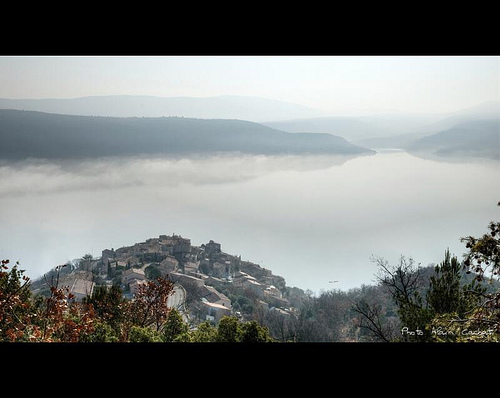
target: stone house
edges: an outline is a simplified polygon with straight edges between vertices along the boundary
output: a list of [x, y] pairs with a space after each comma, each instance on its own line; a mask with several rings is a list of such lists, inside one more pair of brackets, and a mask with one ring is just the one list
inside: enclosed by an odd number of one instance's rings
[[176, 272], [173, 272], [169, 274], [172, 281], [177, 282], [178, 282], [182, 285], [183, 284], [192, 284], [198, 287], [201, 287], [205, 285], [205, 280], [203, 279], [188, 275]]
[[220, 319], [224, 316], [231, 315], [231, 309], [228, 308], [220, 304], [212, 303], [205, 299], [202, 299], [202, 305], [205, 311], [206, 315], [205, 315], [207, 320], [215, 321], [215, 323], [219, 323]]
[[229, 309], [233, 308], [231, 307], [231, 301], [228, 297], [211, 286], [205, 285], [200, 289], [200, 293], [201, 297], [212, 303], [219, 304]]
[[168, 256], [166, 258], [161, 261], [157, 267], [160, 272], [162, 276], [165, 276], [176, 270], [178, 266], [178, 262], [174, 257]]
[[267, 296], [271, 297], [280, 298], [282, 297], [282, 295], [281, 291], [274, 286], [272, 285], [271, 285], [264, 289], [264, 295]]
[[210, 240], [209, 243], [205, 244], [205, 254], [208, 255], [212, 254], [213, 253], [221, 253], [221, 246], [220, 244], [215, 242], [212, 240]]
[[264, 289], [262, 285], [258, 282], [255, 280], [247, 279], [242, 283], [241, 287], [246, 290], [248, 290], [253, 293], [257, 295], [259, 297], [263, 297], [264, 295]]
[[225, 262], [214, 262], [212, 265], [212, 274], [217, 277], [222, 278], [227, 277], [230, 273], [230, 265]]
[[254, 293], [259, 297], [264, 297], [264, 290], [265, 290], [264, 286], [259, 283], [256, 278], [242, 271], [238, 271], [235, 275], [233, 279], [233, 285], [245, 289], [249, 290]]
[[147, 284], [147, 282], [146, 280], [134, 279], [129, 283], [130, 293], [133, 295], [137, 294], [137, 292], [140, 286]]
[[107, 266], [108, 262], [109, 261], [113, 261], [116, 257], [116, 252], [112, 249], [106, 249], [102, 251], [102, 253], [101, 260], [103, 264]]
[[245, 281], [249, 280], [253, 280], [256, 281], [256, 278], [242, 271], [238, 271], [234, 274], [233, 278], [233, 282], [235, 286], [242, 285]]
[[141, 269], [134, 268], [130, 268], [130, 269], [124, 271], [122, 275], [122, 282], [125, 286], [126, 285], [130, 284], [133, 280], [146, 280], [145, 272]]
[[198, 273], [199, 269], [199, 262], [186, 262], [184, 265], [184, 272], [187, 274], [193, 275]]
[[74, 281], [70, 291], [74, 296], [74, 300], [79, 301], [86, 297], [91, 295], [94, 289], [95, 283], [89, 280], [81, 278], [76, 278]]

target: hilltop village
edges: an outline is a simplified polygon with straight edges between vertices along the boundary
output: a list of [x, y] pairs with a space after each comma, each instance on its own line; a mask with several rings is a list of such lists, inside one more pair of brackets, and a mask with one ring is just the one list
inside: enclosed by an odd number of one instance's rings
[[[285, 317], [296, 312], [285, 295], [287, 290], [284, 277], [273, 275], [271, 271], [251, 262], [241, 260], [241, 256], [235, 256], [222, 252], [221, 244], [211, 241], [198, 247], [191, 244], [191, 240], [174, 234], [172, 236], [162, 235], [131, 246], [103, 250], [100, 258], [94, 258], [90, 255], [86, 255], [76, 263], [59, 270], [60, 284], [66, 284], [77, 300], [91, 294], [96, 285], [120, 285], [125, 297], [132, 299], [139, 286], [159, 276], [168, 277], [175, 282], [176, 289], [171, 304], [182, 312], [185, 319], [194, 324], [207, 320], [217, 323], [225, 315], [234, 315], [243, 320], [254, 318], [256, 313], [264, 314], [274, 312]], [[44, 286], [42, 279], [32, 286], [34, 291], [43, 294]]]

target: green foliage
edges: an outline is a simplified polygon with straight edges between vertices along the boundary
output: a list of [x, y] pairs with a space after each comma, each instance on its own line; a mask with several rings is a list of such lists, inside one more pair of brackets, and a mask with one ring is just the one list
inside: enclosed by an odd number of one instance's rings
[[173, 283], [162, 278], [149, 282], [141, 288], [134, 300], [124, 299], [119, 286], [96, 286], [91, 296], [85, 298], [80, 302], [75, 302], [67, 287], [59, 287], [59, 272], [62, 266], [55, 270], [50, 279], [48, 295], [32, 297], [29, 288], [29, 278], [24, 275], [24, 271], [18, 269], [17, 264], [8, 272], [9, 260], [3, 260], [0, 272], [0, 341], [80, 342], [85, 343], [131, 342], [138, 343], [171, 342], [272, 342], [268, 329], [254, 321], [243, 323], [235, 317], [226, 316], [221, 319], [219, 325], [214, 326], [205, 321], [191, 331], [179, 312], [166, 306], [167, 299], [173, 291]]
[[[485, 295], [486, 288], [475, 280], [465, 282], [462, 267], [457, 258], [447, 250], [443, 261], [435, 266], [433, 274], [429, 278], [428, 284], [424, 280], [422, 270], [413, 264], [413, 260], [402, 258], [397, 266], [389, 266], [385, 260], [377, 259], [380, 268], [379, 279], [381, 283], [389, 292], [396, 306], [400, 324], [399, 328], [400, 332], [396, 340], [425, 342], [434, 341], [466, 341], [457, 331], [458, 325], [465, 326], [470, 323], [472, 314], [480, 307]], [[359, 299], [354, 309], [360, 314], [360, 325], [371, 332], [379, 340], [390, 341], [389, 335], [394, 335], [394, 331], [388, 330], [384, 323], [380, 305], [375, 303], [370, 305]]]
[[230, 343], [237, 342], [241, 339], [242, 332], [240, 323], [237, 317], [231, 316], [223, 316], [219, 322], [217, 331], [216, 340], [218, 342]]
[[210, 322], [206, 321], [198, 325], [196, 329], [190, 332], [190, 341], [198, 343], [206, 343], [215, 342], [217, 339], [217, 328], [209, 323]]
[[479, 303], [479, 299], [486, 289], [473, 281], [464, 285], [462, 278], [461, 266], [456, 256], [451, 256], [450, 252], [446, 249], [444, 261], [435, 267], [434, 274], [430, 278], [429, 288], [426, 293], [426, 302], [416, 293], [411, 303], [399, 303], [402, 323], [410, 330], [425, 330], [425, 333], [418, 335], [404, 334], [403, 339], [422, 341], [436, 341], [437, 336], [443, 341], [455, 340], [458, 334], [455, 329], [459, 323], [467, 322], [465, 318]]
[[[492, 278], [499, 274], [500, 223], [490, 222], [489, 233], [479, 238], [472, 237], [462, 238], [468, 250], [462, 264], [446, 250], [443, 261], [434, 267], [420, 268], [413, 261], [402, 256], [398, 264], [392, 266], [382, 259], [376, 259], [379, 270], [377, 286], [366, 286], [346, 292], [331, 290], [314, 297], [312, 292], [304, 292], [299, 289], [287, 289], [287, 295], [299, 310], [293, 311], [277, 309], [266, 312], [257, 312], [257, 300], [229, 291], [235, 312], [240, 310], [249, 321], [244, 322], [233, 316], [224, 316], [216, 326], [204, 321], [191, 330], [178, 311], [167, 306], [168, 298], [173, 292], [173, 282], [160, 277], [141, 286], [133, 301], [125, 299], [119, 286], [96, 286], [92, 295], [77, 303], [66, 286], [59, 286], [60, 276], [70, 268], [65, 265], [58, 266], [45, 277], [45, 294], [32, 297], [29, 278], [16, 265], [9, 270], [9, 260], [2, 260], [0, 271], [0, 341], [67, 342], [136, 342], [259, 343], [279, 341], [316, 342], [375, 340], [387, 341], [480, 342], [496, 342], [500, 340], [500, 291]], [[92, 258], [87, 254], [81, 261], [89, 263]], [[485, 285], [487, 275], [491, 284]]]
[[142, 327], [134, 325], [130, 328], [129, 335], [129, 342], [134, 343], [144, 343], [161, 342], [162, 338], [161, 334], [155, 330], [148, 327]]
[[157, 278], [162, 276], [162, 275], [157, 266], [157, 265], [152, 264], [147, 267], [144, 270], [146, 278], [152, 280], [157, 279]]
[[80, 260], [78, 264], [78, 268], [82, 270], [89, 271], [91, 271], [91, 263], [93, 259], [93, 256], [90, 254], [85, 254]]
[[24, 330], [32, 315], [30, 302], [31, 294], [29, 289], [30, 279], [24, 275], [24, 270], [18, 270], [18, 263], [8, 272], [9, 260], [2, 260], [0, 271], [0, 341], [11, 341], [22, 340], [26, 338]]
[[500, 335], [497, 331], [493, 323], [484, 323], [480, 313], [482, 311], [478, 308], [475, 308], [468, 317], [463, 319], [459, 317], [457, 313], [449, 313], [435, 316], [427, 328], [426, 332], [432, 336], [432, 341], [437, 342], [500, 342]]
[[122, 304], [124, 301], [121, 288], [117, 285], [113, 285], [109, 287], [102, 285], [100, 286], [96, 286], [93, 291], [91, 296], [84, 298], [83, 302], [92, 305], [97, 317], [104, 323], [108, 324], [117, 334], [124, 316], [123, 311]]
[[450, 253], [448, 249], [445, 254], [445, 258], [443, 262], [435, 267], [435, 275], [431, 276], [430, 281], [430, 287], [426, 297], [434, 316], [437, 315], [456, 313], [458, 318], [462, 318], [477, 305], [480, 297], [487, 290], [478, 284], [475, 280], [467, 284], [463, 285], [461, 282], [462, 277], [461, 266], [456, 257], [450, 257]]
[[461, 239], [466, 245], [468, 252], [464, 254], [464, 264], [468, 274], [473, 272], [477, 281], [482, 281], [489, 279], [489, 292], [483, 291], [473, 291], [477, 299], [480, 304], [475, 306], [474, 311], [470, 314], [469, 319], [484, 329], [493, 330], [495, 335], [492, 339], [500, 337], [500, 289], [490, 289], [495, 279], [500, 275], [500, 222], [495, 222], [491, 221], [488, 226], [490, 232], [479, 238], [469, 236]]
[[183, 322], [181, 314], [175, 309], [171, 309], [169, 313], [168, 317], [163, 327], [163, 332], [162, 337], [164, 342], [170, 342], [179, 341], [180, 336], [184, 336], [188, 333], [189, 329], [187, 324]]
[[264, 343], [273, 341], [269, 335], [269, 329], [260, 325], [257, 321], [253, 320], [245, 323], [241, 327], [241, 334], [240, 341], [244, 343]]
[[[500, 273], [500, 222], [495, 222], [491, 221], [488, 226], [490, 232], [479, 238], [470, 236], [461, 238], [461, 241], [466, 243], [466, 248], [468, 249], [468, 253], [464, 254], [464, 265], [468, 268], [467, 273], [475, 272], [478, 280], [483, 280], [488, 272], [490, 272], [492, 277], [497, 277]], [[500, 201], [497, 205], [500, 206]]]
[[80, 342], [101, 343], [118, 342], [119, 339], [116, 333], [111, 326], [107, 323], [97, 321], [93, 326], [93, 331], [90, 333], [84, 336], [79, 340]]

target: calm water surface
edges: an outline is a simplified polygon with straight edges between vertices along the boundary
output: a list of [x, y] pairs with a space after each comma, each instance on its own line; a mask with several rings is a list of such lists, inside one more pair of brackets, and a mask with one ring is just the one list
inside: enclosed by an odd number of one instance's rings
[[[500, 220], [500, 209], [495, 205], [500, 199], [500, 164], [496, 162], [443, 162], [421, 159], [401, 151], [381, 151], [375, 155], [352, 158], [321, 156], [216, 156], [208, 158], [173, 159], [106, 159], [78, 162], [57, 162], [35, 161], [0, 165], [0, 256], [15, 261], [19, 260], [31, 278], [39, 276], [54, 266], [89, 253], [99, 256], [103, 249], [125, 246], [164, 234], [176, 233], [189, 238], [195, 246], [212, 240], [222, 243], [222, 250], [259, 264], [284, 277], [289, 285], [317, 292], [332, 288], [346, 289], [372, 282], [376, 268], [370, 256], [382, 256], [394, 264], [402, 254], [424, 265], [441, 261], [447, 248], [460, 257], [465, 248], [459, 238], [468, 235], [483, 235], [490, 220]], [[340, 281], [333, 286], [331, 280]]]

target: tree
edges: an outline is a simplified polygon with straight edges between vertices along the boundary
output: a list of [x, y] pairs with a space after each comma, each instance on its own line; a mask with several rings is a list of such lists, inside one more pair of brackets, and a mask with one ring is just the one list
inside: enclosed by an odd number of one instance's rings
[[158, 332], [166, 320], [170, 311], [168, 304], [168, 298], [174, 291], [174, 285], [172, 281], [163, 277], [159, 277], [154, 281], [148, 281], [144, 284], [140, 285], [134, 299], [128, 307], [128, 315], [131, 322], [141, 327], [154, 326]]
[[361, 316], [357, 320], [357, 325], [362, 329], [368, 331], [371, 336], [376, 340], [384, 342], [390, 342], [396, 340], [396, 335], [392, 323], [387, 322], [381, 303], [368, 303], [364, 297], [354, 303], [353, 310]]
[[[490, 232], [479, 238], [469, 236], [461, 238], [461, 241], [466, 243], [466, 247], [469, 252], [464, 254], [464, 265], [469, 273], [473, 271], [476, 273], [476, 277], [479, 281], [484, 280], [485, 274], [490, 273], [490, 278], [497, 277], [500, 273], [500, 222], [495, 222], [491, 221], [488, 226]], [[500, 206], [500, 202], [498, 202], [497, 206]]]
[[0, 341], [20, 341], [27, 340], [29, 336], [26, 329], [31, 320], [32, 314], [30, 299], [32, 294], [29, 289], [30, 283], [30, 279], [24, 275], [24, 270], [18, 270], [18, 261], [11, 270], [7, 272], [8, 268], [9, 260], [2, 260], [0, 270]]
[[156, 278], [163, 276], [158, 268], [158, 266], [155, 262], [155, 264], [151, 264], [144, 269], [145, 275], [148, 279], [153, 279], [151, 280], [158, 279]]
[[324, 337], [325, 335], [324, 325], [319, 322], [317, 318], [318, 310], [318, 303], [311, 290], [307, 290], [302, 300], [302, 304], [298, 312], [297, 316], [293, 318], [291, 323], [292, 333], [292, 340], [296, 342], [322, 342], [326, 341]]
[[80, 259], [79, 264], [79, 268], [84, 271], [92, 271], [91, 267], [93, 258], [92, 254], [86, 254]]
[[390, 266], [387, 261], [381, 258], [375, 258], [374, 260], [379, 267], [378, 280], [381, 285], [388, 289], [396, 305], [402, 328], [401, 339], [405, 341], [422, 341], [427, 338], [420, 333], [432, 318], [432, 313], [423, 301], [421, 292], [423, 285], [419, 267], [412, 258], [407, 258], [401, 256], [398, 266]]
[[135, 325], [133, 325], [130, 330], [129, 335], [129, 342], [134, 343], [149, 343], [160, 342], [162, 341], [160, 333], [157, 331], [148, 327], [142, 327]]
[[208, 343], [217, 341], [217, 336], [218, 332], [217, 328], [212, 325], [207, 321], [205, 321], [198, 325], [196, 329], [190, 332], [190, 341], [197, 343]]
[[[466, 247], [469, 251], [464, 254], [464, 264], [467, 274], [474, 273], [476, 281], [484, 281], [488, 278], [491, 286], [494, 280], [498, 280], [500, 273], [500, 222], [491, 221], [488, 226], [489, 232], [478, 238], [471, 236], [461, 238], [461, 241], [466, 243]], [[466, 322], [471, 323], [478, 328], [492, 332], [488, 334], [490, 340], [497, 341], [500, 337], [500, 290], [497, 288], [494, 292], [490, 293], [474, 291], [470, 292], [478, 297], [479, 302], [470, 313]], [[500, 201], [496, 204], [500, 207]]]
[[82, 302], [92, 305], [97, 317], [101, 323], [108, 325], [112, 328], [116, 335], [120, 335], [120, 327], [123, 320], [124, 300], [122, 294], [122, 289], [117, 285], [113, 285], [109, 287], [102, 285], [94, 288], [91, 296], [84, 298]]
[[275, 341], [269, 336], [269, 329], [260, 325], [257, 321], [253, 320], [243, 324], [241, 327], [241, 334], [240, 341], [244, 343], [262, 343]]
[[[464, 283], [462, 268], [456, 256], [451, 256], [450, 251], [446, 250], [444, 260], [435, 266], [426, 288], [420, 269], [415, 266], [412, 259], [406, 259], [402, 256], [400, 262], [397, 266], [390, 266], [384, 259], [375, 259], [380, 267], [378, 277], [381, 286], [387, 288], [397, 308], [400, 321], [400, 335], [398, 339], [402, 341], [460, 341], [458, 324], [470, 326], [478, 322], [472, 322], [470, 316], [476, 309], [485, 293], [485, 288], [474, 280], [468, 283]], [[369, 331], [376, 339], [384, 341], [393, 341], [391, 329], [387, 329], [387, 324], [384, 320], [384, 311], [379, 303], [367, 303], [364, 298], [356, 302], [353, 308], [360, 316], [359, 321], [359, 326]]]
[[184, 322], [180, 313], [175, 309], [171, 309], [168, 315], [168, 317], [163, 327], [163, 332], [162, 337], [164, 342], [173, 342], [177, 339], [182, 335], [188, 333], [189, 329], [188, 325]]
[[217, 330], [216, 341], [218, 342], [231, 343], [240, 341], [242, 332], [240, 323], [237, 317], [231, 316], [223, 316], [220, 320]]
[[293, 315], [289, 314], [284, 314], [276, 310], [268, 311], [265, 317], [265, 324], [269, 329], [270, 335], [274, 338], [282, 342], [286, 342], [293, 339], [292, 324], [292, 319]]
[[93, 326], [92, 332], [81, 336], [79, 342], [99, 343], [103, 343], [118, 342], [119, 340], [118, 336], [114, 329], [107, 323], [100, 321], [96, 321]]
[[67, 266], [67, 264], [56, 266], [55, 272], [50, 275], [50, 281], [45, 274], [44, 277], [45, 281], [50, 290], [50, 296], [37, 300], [35, 309], [37, 314], [34, 334], [39, 341], [47, 342], [58, 341], [65, 341], [69, 331], [68, 329], [69, 325], [65, 321], [65, 315], [69, 307], [69, 303], [74, 297], [70, 292], [67, 286], [60, 287], [59, 284], [61, 269]]
[[462, 318], [477, 305], [479, 296], [484, 293], [486, 289], [478, 284], [474, 279], [471, 283], [464, 285], [461, 283], [462, 275], [461, 271], [462, 267], [456, 256], [451, 257], [449, 249], [446, 250], [444, 261], [435, 267], [435, 273], [430, 279], [430, 286], [427, 295], [427, 301], [434, 315], [457, 313], [458, 317]]

